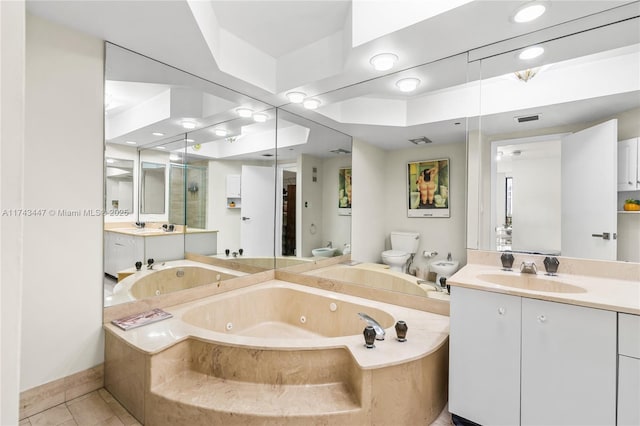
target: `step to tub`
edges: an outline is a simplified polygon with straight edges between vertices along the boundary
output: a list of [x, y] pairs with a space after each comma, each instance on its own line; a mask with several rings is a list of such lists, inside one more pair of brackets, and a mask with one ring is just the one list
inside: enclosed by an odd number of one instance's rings
[[320, 416], [341, 413], [356, 412], [361, 408], [355, 395], [345, 383], [328, 383], [308, 385], [293, 385], [269, 384], [245, 382], [223, 379], [193, 371], [183, 371], [164, 383], [153, 388], [150, 393], [168, 402], [183, 406], [189, 406], [198, 410], [244, 415], [267, 417], [283, 417]]

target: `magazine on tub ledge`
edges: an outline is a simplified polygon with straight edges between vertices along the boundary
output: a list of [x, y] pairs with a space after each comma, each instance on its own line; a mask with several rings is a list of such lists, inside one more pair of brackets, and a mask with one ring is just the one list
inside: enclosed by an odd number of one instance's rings
[[172, 317], [172, 314], [158, 308], [152, 310], [127, 316], [122, 318], [111, 321], [111, 323], [125, 331], [127, 330], [139, 327], [148, 324], [163, 320]]

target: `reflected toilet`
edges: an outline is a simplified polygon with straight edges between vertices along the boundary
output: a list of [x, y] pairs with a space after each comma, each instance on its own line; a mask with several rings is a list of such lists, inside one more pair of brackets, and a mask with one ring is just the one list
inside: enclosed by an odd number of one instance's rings
[[393, 232], [390, 234], [391, 246], [391, 250], [382, 251], [382, 262], [387, 265], [389, 265], [391, 270], [406, 273], [409, 262], [413, 257], [417, 251], [419, 244], [420, 236], [418, 233], [408, 232]]

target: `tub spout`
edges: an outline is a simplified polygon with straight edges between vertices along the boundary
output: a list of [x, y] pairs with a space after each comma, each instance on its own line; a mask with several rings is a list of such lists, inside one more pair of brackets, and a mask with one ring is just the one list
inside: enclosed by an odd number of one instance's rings
[[385, 331], [377, 321], [368, 315], [364, 313], [358, 313], [358, 314], [362, 320], [363, 320], [369, 325], [373, 327], [376, 333], [376, 340], [384, 340], [385, 336]]

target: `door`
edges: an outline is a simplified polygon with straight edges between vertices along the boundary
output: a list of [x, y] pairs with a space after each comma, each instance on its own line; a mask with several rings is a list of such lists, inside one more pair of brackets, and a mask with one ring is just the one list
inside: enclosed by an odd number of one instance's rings
[[450, 320], [449, 412], [482, 425], [518, 425], [520, 420], [520, 348], [521, 302], [520, 297], [451, 286]]
[[[607, 260], [616, 260], [617, 204], [617, 120], [612, 120], [567, 136], [562, 139], [561, 168], [562, 172], [561, 181], [562, 212], [561, 229], [561, 251], [563, 256]], [[541, 180], [542, 185], [553, 185], [558, 183]]]
[[242, 165], [241, 183], [242, 193], [240, 240], [246, 256], [274, 256], [274, 243], [275, 185], [275, 173], [273, 167], [263, 167]]
[[616, 416], [616, 362], [617, 316], [616, 312], [532, 299], [522, 298], [521, 421], [522, 426], [557, 425], [614, 425]]

